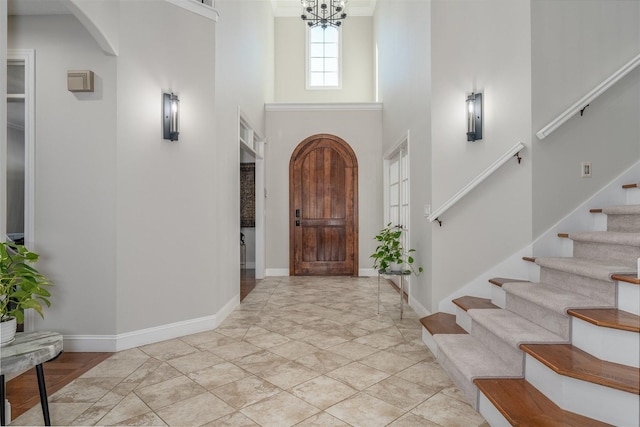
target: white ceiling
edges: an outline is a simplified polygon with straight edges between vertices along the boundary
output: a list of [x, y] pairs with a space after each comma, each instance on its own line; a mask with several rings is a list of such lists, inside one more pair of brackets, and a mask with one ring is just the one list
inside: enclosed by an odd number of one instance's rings
[[[8, 11], [9, 15], [51, 15], [68, 14], [70, 13], [62, 0], [8, 0]], [[301, 4], [300, 0], [271, 0], [272, 5], [274, 12], [277, 17], [296, 17], [301, 15]], [[372, 16], [376, 5], [376, 0], [347, 0], [346, 12], [351, 16]]]

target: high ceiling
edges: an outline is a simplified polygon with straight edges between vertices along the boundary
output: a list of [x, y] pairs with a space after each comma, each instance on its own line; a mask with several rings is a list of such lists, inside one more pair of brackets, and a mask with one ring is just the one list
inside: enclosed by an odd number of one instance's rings
[[[8, 10], [10, 15], [39, 15], [66, 14], [70, 13], [62, 0], [8, 0]], [[279, 17], [292, 17], [301, 15], [301, 4], [300, 0], [271, 0], [275, 15]], [[348, 0], [346, 11], [351, 16], [372, 16], [376, 4], [376, 0]]]

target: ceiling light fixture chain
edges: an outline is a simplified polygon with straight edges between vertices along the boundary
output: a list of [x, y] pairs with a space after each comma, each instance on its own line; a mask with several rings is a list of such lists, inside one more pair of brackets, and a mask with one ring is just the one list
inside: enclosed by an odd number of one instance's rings
[[325, 29], [329, 26], [336, 27], [341, 26], [342, 22], [347, 16], [345, 9], [347, 0], [301, 0], [303, 11], [301, 18], [303, 21], [307, 21], [307, 25], [310, 27], [315, 27], [319, 26]]

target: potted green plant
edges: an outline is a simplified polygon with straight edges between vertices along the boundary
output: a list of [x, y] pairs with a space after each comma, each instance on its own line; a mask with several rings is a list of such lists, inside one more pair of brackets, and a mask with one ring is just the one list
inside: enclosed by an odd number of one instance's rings
[[24, 323], [24, 310], [33, 309], [44, 318], [43, 305], [50, 306], [49, 298], [50, 294], [46, 288], [51, 285], [48, 279], [29, 264], [34, 263], [38, 260], [39, 255], [28, 250], [25, 246], [7, 242], [0, 242], [0, 346], [13, 341], [18, 323]]
[[405, 269], [404, 272], [411, 272], [418, 275], [424, 271], [420, 265], [416, 270], [413, 265], [414, 261], [412, 254], [416, 249], [411, 249], [405, 250], [401, 242], [402, 230], [399, 226], [392, 226], [390, 223], [373, 238], [379, 243], [375, 251], [370, 257], [374, 259], [373, 267], [380, 272], [396, 271]]

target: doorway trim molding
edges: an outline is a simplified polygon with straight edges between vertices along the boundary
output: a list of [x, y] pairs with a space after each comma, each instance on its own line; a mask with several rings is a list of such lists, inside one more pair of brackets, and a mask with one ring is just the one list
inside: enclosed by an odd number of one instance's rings
[[[255, 129], [242, 110], [238, 105], [238, 131], [239, 149], [251, 154], [255, 160], [255, 243], [256, 247], [255, 252], [255, 271], [256, 279], [262, 279], [265, 275], [265, 200], [266, 196], [265, 183], [265, 158], [264, 154], [266, 141], [264, 137]], [[243, 137], [241, 130], [243, 127], [248, 130], [250, 135]], [[246, 141], [245, 137], [249, 137], [252, 141]]]
[[[25, 114], [24, 135], [25, 151], [24, 226], [24, 237], [25, 245], [37, 252], [35, 233], [35, 49], [7, 49], [7, 65], [13, 62], [23, 63], [25, 72], [25, 87], [24, 98]], [[35, 328], [35, 318], [32, 310], [27, 310], [25, 314], [24, 330], [29, 332]], [[0, 184], [6, 189], [6, 167], [5, 172], [0, 180]], [[6, 233], [6, 223], [1, 227]], [[5, 101], [9, 102], [9, 95]], [[6, 236], [2, 236], [3, 242]]]

